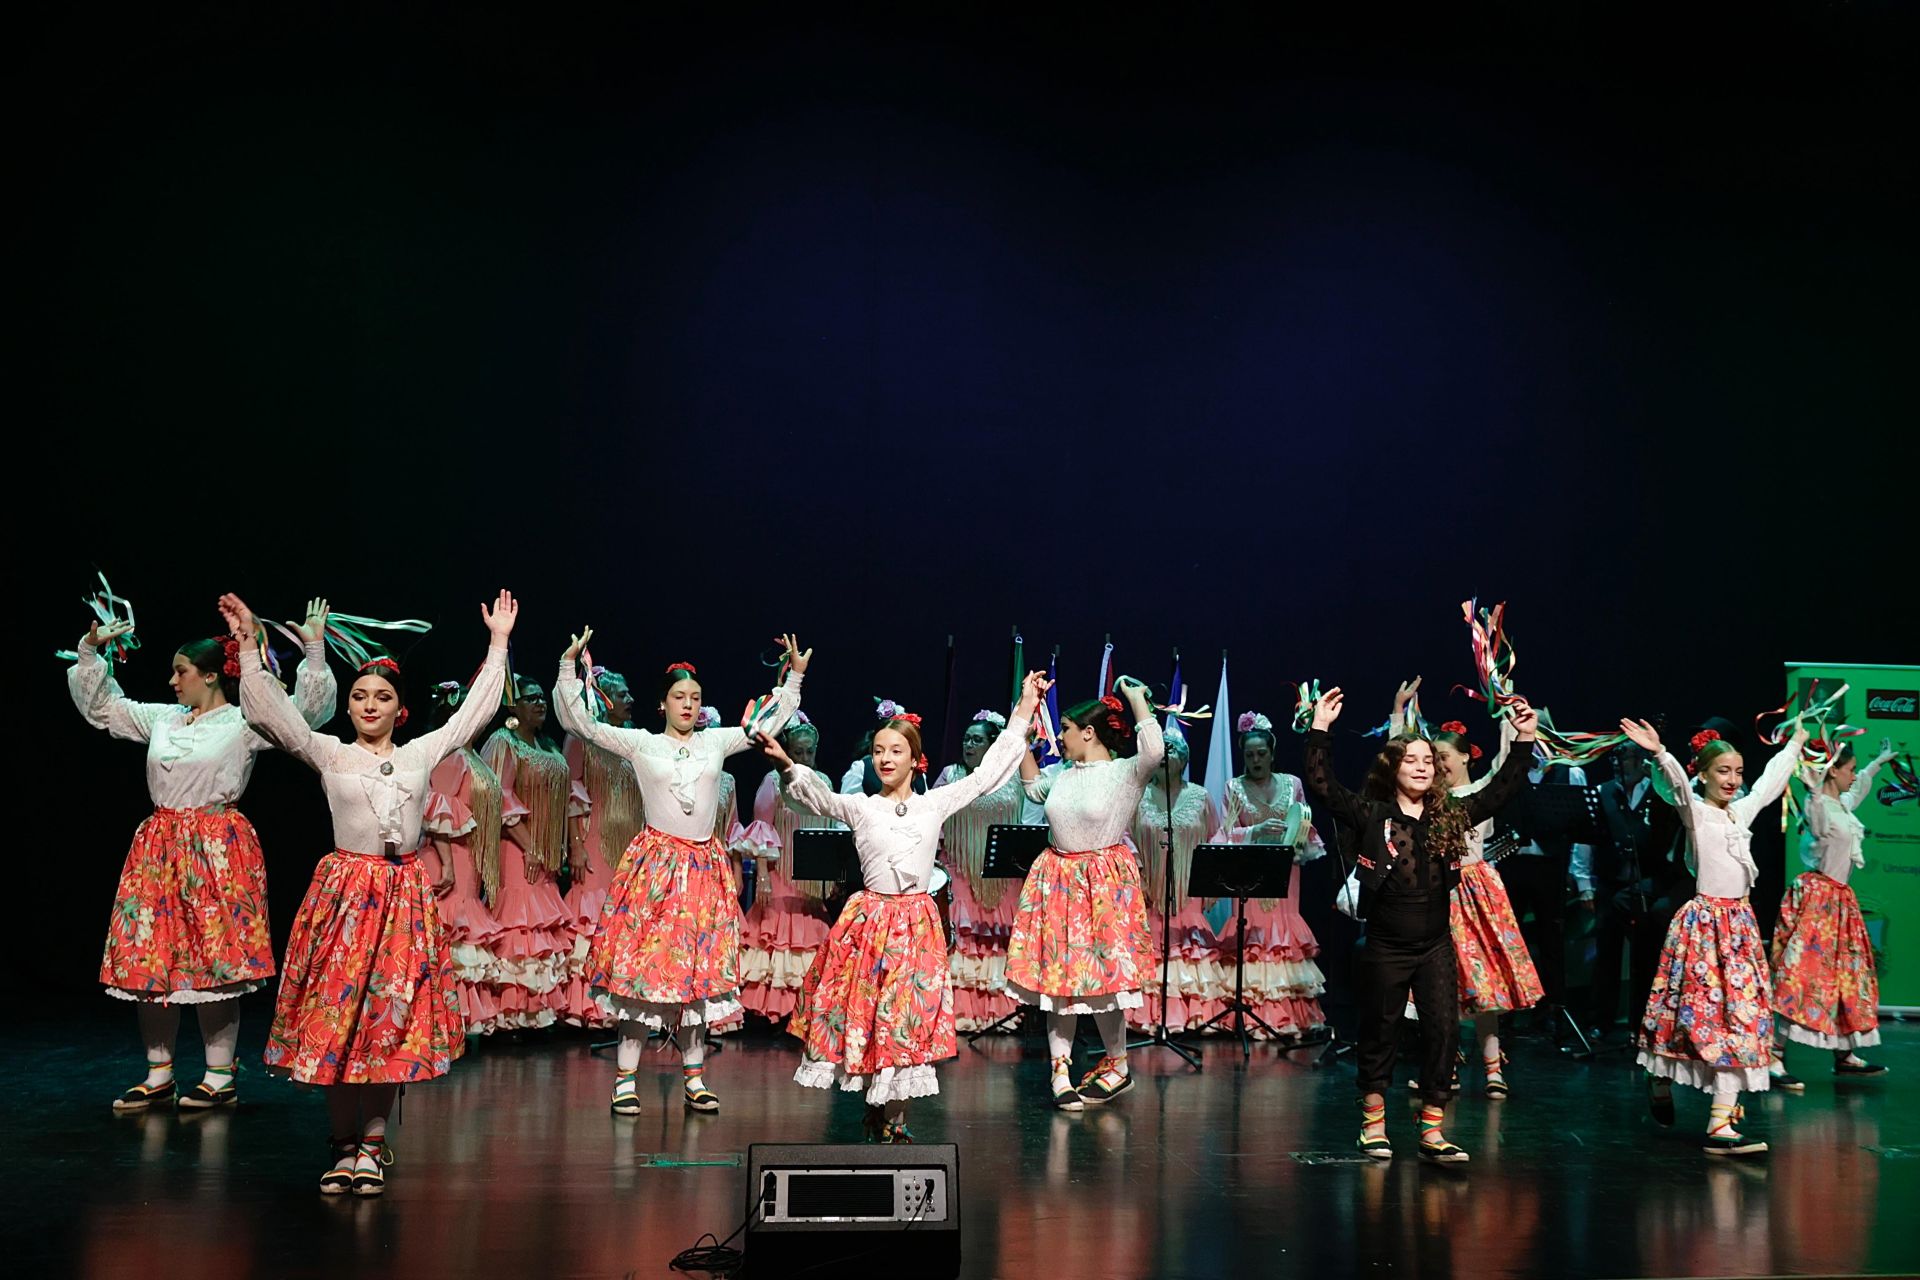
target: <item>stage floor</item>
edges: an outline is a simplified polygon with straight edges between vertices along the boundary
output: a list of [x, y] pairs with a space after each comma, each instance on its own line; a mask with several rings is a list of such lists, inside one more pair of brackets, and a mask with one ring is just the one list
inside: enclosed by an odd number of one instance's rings
[[[1834, 1082], [1825, 1053], [1794, 1051], [1808, 1092], [1751, 1099], [1748, 1128], [1775, 1144], [1769, 1158], [1731, 1163], [1699, 1152], [1705, 1095], [1677, 1090], [1682, 1124], [1663, 1132], [1647, 1116], [1640, 1076], [1622, 1053], [1597, 1066], [1565, 1061], [1545, 1042], [1519, 1041], [1511, 1070], [1516, 1095], [1500, 1104], [1469, 1095], [1455, 1104], [1450, 1134], [1474, 1155], [1461, 1171], [1422, 1166], [1413, 1156], [1414, 1117], [1404, 1100], [1389, 1113], [1398, 1158], [1378, 1168], [1354, 1152], [1353, 1068], [1257, 1046], [1248, 1065], [1235, 1045], [1210, 1042], [1197, 1075], [1164, 1050], [1136, 1054], [1139, 1087], [1111, 1105], [1068, 1117], [1045, 1106], [1043, 1045], [996, 1037], [942, 1067], [942, 1096], [915, 1104], [915, 1135], [959, 1144], [964, 1275], [1028, 1278], [1350, 1276], [1697, 1276], [1920, 1272], [1920, 1026], [1894, 1024], [1873, 1056], [1894, 1068], [1881, 1080]], [[859, 1100], [792, 1086], [792, 1043], [763, 1034], [730, 1037], [707, 1075], [726, 1108], [711, 1118], [682, 1110], [674, 1061], [652, 1053], [642, 1068], [644, 1115], [615, 1119], [605, 1107], [613, 1067], [572, 1033], [478, 1046], [447, 1079], [414, 1089], [406, 1098], [387, 1195], [381, 1200], [323, 1199], [312, 1188], [327, 1162], [321, 1097], [253, 1071], [234, 1112], [115, 1117], [107, 1103], [139, 1074], [132, 1014], [104, 1002], [8, 1034], [5, 1232], [13, 1273], [109, 1277], [574, 1277], [668, 1276], [667, 1260], [706, 1230], [724, 1237], [742, 1220], [745, 1148], [754, 1141], [857, 1141]], [[269, 1007], [248, 999], [242, 1062], [256, 1064]], [[188, 1015], [179, 1054], [185, 1081], [197, 1080], [201, 1053]]]

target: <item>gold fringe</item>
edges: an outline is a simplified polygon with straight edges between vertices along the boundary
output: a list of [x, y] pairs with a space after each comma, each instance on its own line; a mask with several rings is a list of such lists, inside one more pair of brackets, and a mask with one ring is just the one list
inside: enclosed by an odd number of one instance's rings
[[563, 754], [527, 744], [516, 733], [502, 728], [486, 744], [485, 757], [506, 786], [507, 771], [501, 767], [508, 752], [513, 756], [511, 788], [515, 796], [527, 807], [525, 851], [528, 858], [553, 873], [566, 861], [571, 772]]
[[643, 797], [629, 761], [623, 757], [588, 742], [583, 742], [583, 779], [593, 808], [592, 815], [597, 824], [602, 856], [611, 868], [619, 868], [627, 850], [646, 824]]
[[469, 772], [468, 804], [475, 826], [465, 838], [474, 860], [486, 903], [490, 908], [498, 903], [501, 879], [499, 844], [501, 839], [503, 807], [502, 790], [498, 776], [480, 755], [469, 748], [462, 748]]

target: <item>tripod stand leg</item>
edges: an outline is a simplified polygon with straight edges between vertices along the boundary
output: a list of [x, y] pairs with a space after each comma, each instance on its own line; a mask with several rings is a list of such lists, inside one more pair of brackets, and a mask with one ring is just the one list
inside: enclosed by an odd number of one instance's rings
[[966, 1033], [967, 1042], [971, 1045], [980, 1037], [999, 1030], [1020, 1018], [1022, 1011], [1021, 1007], [1017, 1005], [1014, 1009], [999, 1019], [979, 1029]]

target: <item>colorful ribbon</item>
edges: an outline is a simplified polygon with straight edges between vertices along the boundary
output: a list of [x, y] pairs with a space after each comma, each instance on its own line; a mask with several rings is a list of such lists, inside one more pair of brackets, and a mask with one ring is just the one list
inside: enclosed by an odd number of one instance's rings
[[1310, 682], [1301, 682], [1296, 689], [1296, 700], [1293, 712], [1292, 726], [1295, 732], [1303, 734], [1312, 729], [1313, 708], [1322, 696], [1321, 684], [1316, 677]]
[[[1462, 603], [1463, 616], [1469, 625], [1478, 690], [1455, 685], [1472, 698], [1487, 704], [1494, 719], [1502, 719], [1513, 704], [1524, 700], [1514, 690], [1512, 674], [1517, 664], [1517, 652], [1505, 627], [1505, 601], [1489, 609], [1479, 609], [1475, 598]], [[1535, 751], [1545, 765], [1583, 766], [1631, 740], [1624, 732], [1596, 733], [1558, 730], [1547, 708], [1535, 707], [1538, 720]]]
[[1886, 767], [1891, 779], [1880, 786], [1875, 794], [1881, 804], [1890, 807], [1899, 803], [1920, 801], [1920, 778], [1916, 774], [1913, 758], [1910, 752], [1887, 761]]
[[[102, 591], [82, 598], [84, 603], [93, 613], [98, 624], [109, 625], [124, 622], [128, 628], [124, 633], [104, 641], [99, 652], [111, 662], [124, 663], [130, 654], [141, 646], [134, 629], [135, 615], [131, 601], [114, 593], [103, 572], [96, 571]], [[78, 661], [77, 651], [57, 650], [55, 657], [69, 661]], [[119, 616], [122, 605], [126, 616]]]

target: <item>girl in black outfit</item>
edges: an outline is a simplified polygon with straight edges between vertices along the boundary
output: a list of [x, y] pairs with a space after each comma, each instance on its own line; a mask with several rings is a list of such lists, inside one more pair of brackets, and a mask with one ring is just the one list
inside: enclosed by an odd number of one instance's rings
[[1358, 1148], [1374, 1158], [1389, 1159], [1384, 1098], [1393, 1067], [1396, 1034], [1410, 990], [1419, 1016], [1422, 1045], [1421, 1159], [1462, 1164], [1469, 1154], [1447, 1141], [1441, 1132], [1451, 1076], [1458, 1005], [1455, 955], [1449, 931], [1449, 898], [1459, 880], [1466, 833], [1505, 805], [1526, 781], [1538, 717], [1523, 701], [1506, 708], [1523, 749], [1511, 751], [1503, 767], [1477, 793], [1456, 799], [1437, 781], [1432, 741], [1414, 732], [1390, 739], [1375, 761], [1361, 795], [1346, 790], [1333, 776], [1328, 730], [1342, 711], [1342, 692], [1335, 687], [1314, 703], [1312, 729], [1306, 740], [1304, 781], [1318, 803], [1349, 832], [1361, 888], [1359, 915], [1368, 924], [1354, 970], [1360, 1027], [1358, 1068], [1364, 1126]]

